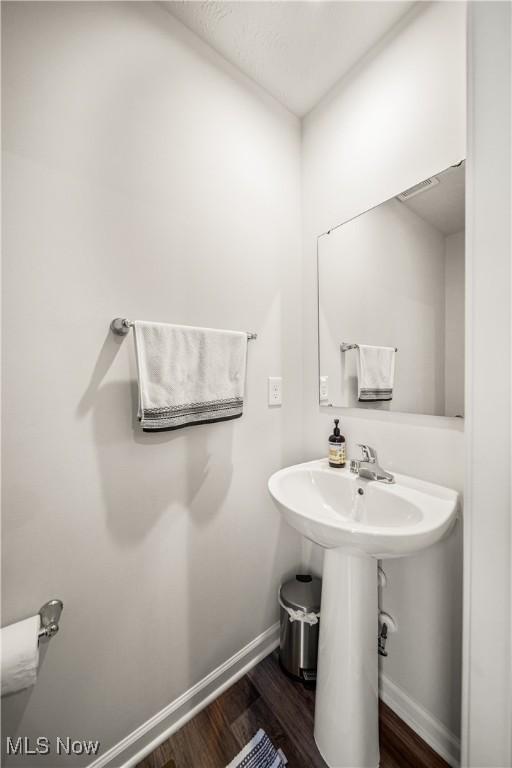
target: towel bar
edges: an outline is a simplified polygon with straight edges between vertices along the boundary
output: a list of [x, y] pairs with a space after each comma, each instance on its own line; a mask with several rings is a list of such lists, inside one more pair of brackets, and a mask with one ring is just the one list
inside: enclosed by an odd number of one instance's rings
[[[359, 344], [355, 343], [350, 343], [342, 342], [340, 346], [342, 352], [345, 352], [349, 350], [355, 349], [359, 349]], [[399, 348], [395, 347], [395, 352], [397, 352]]]
[[[110, 328], [113, 333], [120, 336], [125, 336], [133, 326], [133, 322], [125, 318], [114, 318], [110, 324]], [[247, 332], [247, 336], [248, 340], [253, 340], [257, 339], [257, 333]]]

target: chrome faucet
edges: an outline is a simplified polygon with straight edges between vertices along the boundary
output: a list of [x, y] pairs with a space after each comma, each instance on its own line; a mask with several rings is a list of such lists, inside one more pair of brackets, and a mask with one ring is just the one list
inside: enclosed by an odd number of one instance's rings
[[378, 462], [377, 451], [370, 446], [363, 444], [358, 444], [362, 452], [362, 458], [358, 460], [352, 460], [350, 463], [350, 471], [366, 479], [388, 483], [394, 483], [394, 476], [390, 473], [381, 468]]

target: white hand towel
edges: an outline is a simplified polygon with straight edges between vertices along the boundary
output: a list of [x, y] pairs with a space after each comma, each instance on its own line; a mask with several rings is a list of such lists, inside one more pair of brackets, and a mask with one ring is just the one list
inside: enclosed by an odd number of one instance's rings
[[37, 677], [39, 658], [38, 635], [40, 624], [40, 616], [39, 614], [2, 628], [1, 633], [1, 692], [2, 696], [22, 690], [35, 684]]
[[247, 346], [247, 333], [239, 332], [135, 321], [134, 330], [139, 382], [139, 418], [145, 431], [178, 429], [185, 426], [234, 419], [242, 416], [245, 381]]
[[391, 347], [383, 347], [363, 345], [359, 345], [358, 354], [358, 401], [381, 401], [392, 400], [393, 395], [395, 360], [395, 349]]

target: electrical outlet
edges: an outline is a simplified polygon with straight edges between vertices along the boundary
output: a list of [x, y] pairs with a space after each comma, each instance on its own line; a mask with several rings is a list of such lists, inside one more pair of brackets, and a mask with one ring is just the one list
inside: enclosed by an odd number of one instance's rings
[[328, 376], [320, 376], [319, 397], [321, 403], [325, 403], [329, 401], [328, 384]]
[[268, 377], [268, 405], [273, 406], [280, 406], [282, 403], [282, 377]]

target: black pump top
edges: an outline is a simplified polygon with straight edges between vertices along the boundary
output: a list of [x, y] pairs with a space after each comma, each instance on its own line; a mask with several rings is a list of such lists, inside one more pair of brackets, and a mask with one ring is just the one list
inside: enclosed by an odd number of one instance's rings
[[338, 426], [339, 422], [339, 419], [335, 419], [334, 421], [335, 427], [333, 433], [335, 436], [339, 436], [340, 434], [340, 430]]

